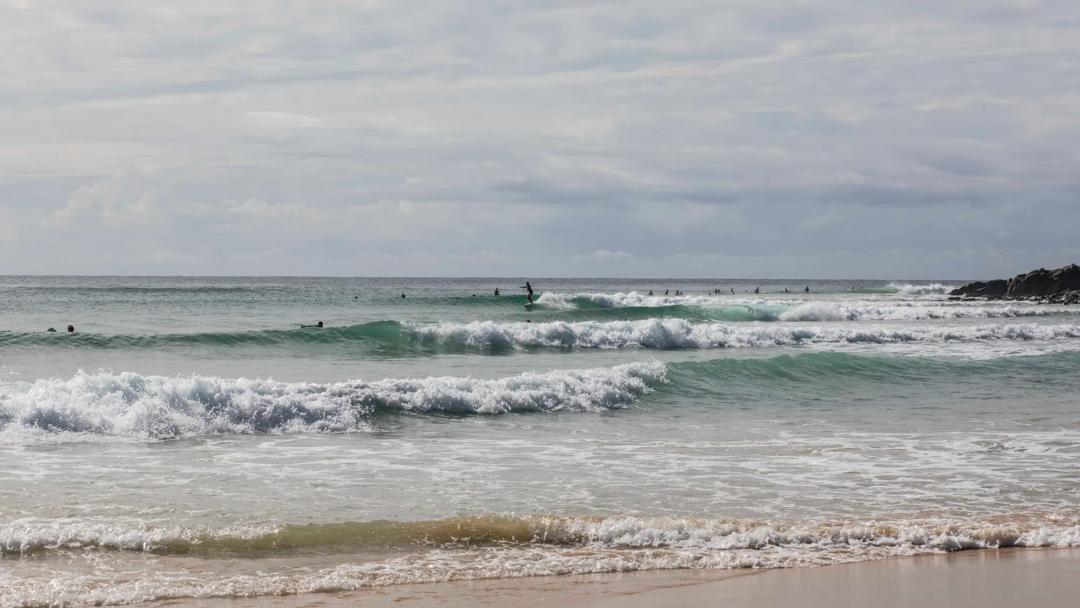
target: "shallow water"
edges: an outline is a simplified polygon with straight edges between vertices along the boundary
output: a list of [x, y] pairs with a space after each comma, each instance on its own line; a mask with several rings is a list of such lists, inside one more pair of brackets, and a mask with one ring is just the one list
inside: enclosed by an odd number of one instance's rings
[[[662, 568], [783, 567], [959, 549], [1080, 545], [1080, 308], [1019, 303], [949, 301], [947, 283], [821, 282], [789, 281], [672, 281], [536, 280], [538, 303], [527, 309], [517, 283], [492, 279], [88, 278], [0, 276], [0, 605], [121, 603], [163, 598], [288, 593], [420, 581]], [[299, 329], [321, 319], [325, 329]]]

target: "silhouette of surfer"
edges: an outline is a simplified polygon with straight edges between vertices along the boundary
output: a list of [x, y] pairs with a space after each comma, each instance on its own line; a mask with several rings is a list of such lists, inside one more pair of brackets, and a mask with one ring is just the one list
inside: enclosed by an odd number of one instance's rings
[[304, 325], [300, 325], [301, 328], [323, 328], [324, 326], [323, 322], [319, 320], [316, 324]]
[[526, 281], [525, 285], [520, 288], [527, 290], [527, 297], [529, 304], [533, 303], [533, 298], [534, 292], [529, 281]]
[[500, 296], [500, 290], [499, 288], [495, 288], [494, 293], [495, 296]]

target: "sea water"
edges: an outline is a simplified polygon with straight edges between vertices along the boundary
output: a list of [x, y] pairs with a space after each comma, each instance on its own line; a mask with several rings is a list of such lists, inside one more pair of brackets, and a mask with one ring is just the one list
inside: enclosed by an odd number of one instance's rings
[[0, 606], [114, 604], [170, 598], [246, 596], [355, 589], [398, 583], [676, 568], [799, 567], [942, 551], [1080, 545], [1080, 307], [948, 299], [953, 282], [535, 279], [536, 303], [528, 307], [521, 280], [484, 279], [0, 277]]

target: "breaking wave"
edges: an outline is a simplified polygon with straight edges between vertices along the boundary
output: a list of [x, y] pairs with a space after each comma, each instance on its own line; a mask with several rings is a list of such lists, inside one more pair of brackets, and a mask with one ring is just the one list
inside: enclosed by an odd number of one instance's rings
[[425, 342], [496, 351], [530, 347], [615, 349], [622, 348], [691, 349], [789, 346], [808, 344], [858, 344], [935, 343], [1010, 340], [1048, 340], [1080, 338], [1080, 324], [1057, 325], [1015, 324], [944, 327], [940, 326], [834, 325], [808, 325], [692, 323], [682, 319], [650, 319], [637, 321], [517, 323], [498, 323], [487, 321], [467, 323], [415, 324], [406, 330]]
[[956, 288], [956, 285], [949, 285], [938, 283], [912, 284], [913, 283], [894, 283], [889, 284], [887, 288], [895, 293], [907, 296], [941, 295], [946, 294]]
[[136, 521], [63, 519], [47, 520], [24, 519], [0, 525], [0, 555], [90, 548], [180, 555], [191, 554], [230, 554], [238, 556], [310, 549], [408, 548], [423, 545], [487, 546], [502, 542], [615, 549], [662, 549], [761, 550], [773, 547], [807, 547], [819, 549], [835, 546], [925, 547], [940, 550], [1016, 547], [1080, 546], [1080, 522], [1074, 518], [1047, 516], [1004, 517], [991, 521], [911, 520], [892, 522], [827, 522], [791, 523], [663, 517], [612, 516], [572, 517], [517, 515], [468, 516], [426, 521], [376, 521], [296, 525], [249, 525], [225, 529], [154, 526]]
[[[252, 557], [271, 555], [284, 559], [299, 550], [333, 551], [338, 558], [328, 564], [300, 568], [267, 564], [260, 560], [233, 560], [226, 571], [205, 570], [194, 576], [161, 569], [161, 565], [117, 582], [114, 572], [52, 573], [49, 579], [12, 578], [4, 591], [11, 606], [118, 604], [182, 598], [243, 597], [352, 590], [398, 584], [670, 569], [780, 568], [844, 563], [929, 553], [1013, 547], [1080, 547], [1080, 523], [1075, 518], [1038, 516], [1005, 517], [976, 520], [920, 520], [787, 523], [663, 517], [574, 517], [495, 515], [432, 521], [397, 522], [385, 521], [252, 527], [229, 530], [157, 528], [137, 524], [23, 520], [0, 527], [0, 550], [9, 555], [55, 552], [91, 559], [99, 551], [150, 552], [159, 554]], [[374, 548], [383, 554], [379, 558], [364, 550]]]
[[147, 376], [131, 373], [77, 373], [73, 378], [0, 383], [0, 429], [5, 433], [39, 435], [72, 434], [119, 436], [160, 439], [216, 434], [253, 434], [299, 432], [342, 432], [363, 430], [375, 412], [441, 412], [461, 414], [491, 414], [538, 411], [601, 411], [626, 407], [657, 384], [666, 381], [666, 366], [656, 361], [603, 368], [527, 373], [497, 380], [483, 380], [464, 377], [437, 377], [346, 382], [325, 384], [279, 382], [274, 380]]

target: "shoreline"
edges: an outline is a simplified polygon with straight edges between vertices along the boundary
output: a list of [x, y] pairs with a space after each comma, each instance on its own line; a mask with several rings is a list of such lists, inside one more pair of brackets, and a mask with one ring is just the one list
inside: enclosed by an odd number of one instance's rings
[[274, 608], [373, 606], [396, 606], [406, 608], [572, 606], [576, 608], [642, 608], [655, 606], [706, 607], [749, 607], [793, 606], [831, 608], [838, 606], [873, 605], [877, 608], [896, 608], [917, 605], [921, 608], [951, 607], [1010, 608], [1017, 606], [1071, 606], [1080, 590], [1080, 548], [979, 550], [823, 566], [754, 570], [658, 570], [643, 572], [477, 580], [387, 586], [355, 591], [260, 597], [164, 600], [143, 605], [164, 608], [253, 608], [259, 605]]

